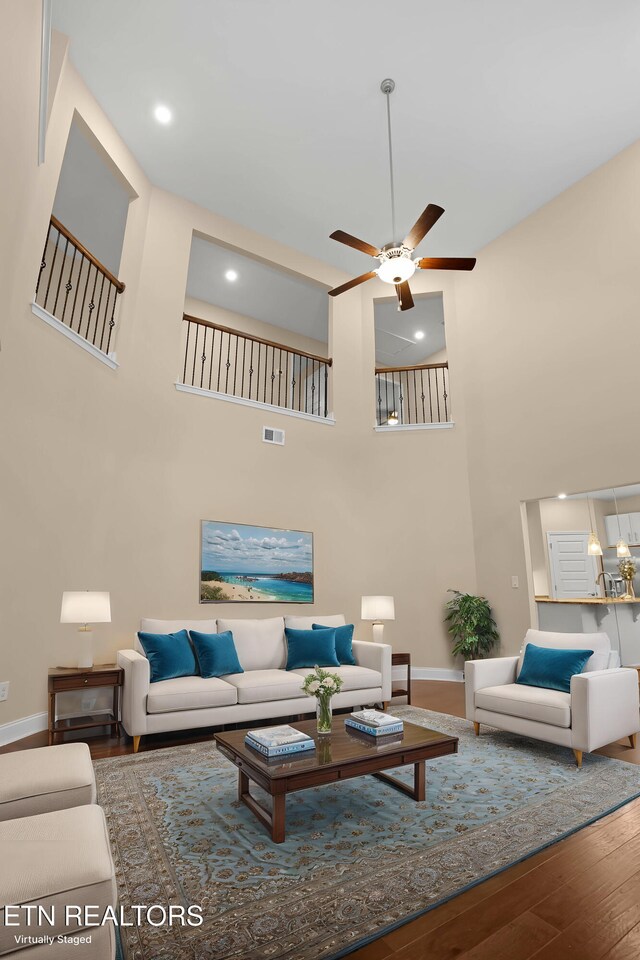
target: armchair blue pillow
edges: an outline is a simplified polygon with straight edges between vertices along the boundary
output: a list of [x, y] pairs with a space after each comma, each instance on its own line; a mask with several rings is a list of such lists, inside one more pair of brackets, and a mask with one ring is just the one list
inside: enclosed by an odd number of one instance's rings
[[336, 628], [324, 628], [313, 630], [305, 630], [290, 628], [285, 628], [285, 634], [287, 642], [287, 658], [286, 669], [291, 670], [301, 668], [318, 666], [327, 667], [332, 666], [336, 667], [340, 665], [339, 661], [336, 655]]
[[520, 673], [515, 683], [566, 692], [570, 692], [571, 677], [582, 672], [588, 660], [593, 654], [593, 650], [569, 649], [540, 647], [529, 642], [525, 648], [523, 665]]
[[213, 634], [207, 634], [189, 630], [189, 635], [193, 643], [200, 671], [200, 675], [204, 678], [222, 677], [226, 675], [245, 672], [240, 663], [231, 631]]
[[[356, 661], [353, 653], [352, 647], [354, 628], [354, 624], [340, 626], [335, 628], [335, 639], [336, 655], [338, 660], [341, 665], [356, 665]], [[312, 623], [312, 630], [326, 629], [326, 627], [320, 624]]]
[[175, 633], [165, 634], [156, 634], [144, 632], [138, 632], [138, 637], [151, 666], [150, 683], [181, 677], [197, 675], [197, 666], [195, 657], [186, 629]]

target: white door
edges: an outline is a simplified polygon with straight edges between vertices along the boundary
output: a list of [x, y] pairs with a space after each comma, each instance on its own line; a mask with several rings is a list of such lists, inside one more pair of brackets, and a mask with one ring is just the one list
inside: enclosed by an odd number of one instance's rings
[[571, 532], [562, 532], [548, 532], [547, 537], [551, 578], [550, 589], [550, 596], [555, 599], [566, 599], [599, 596], [597, 581], [597, 566], [595, 557], [589, 556], [587, 552], [589, 531]]

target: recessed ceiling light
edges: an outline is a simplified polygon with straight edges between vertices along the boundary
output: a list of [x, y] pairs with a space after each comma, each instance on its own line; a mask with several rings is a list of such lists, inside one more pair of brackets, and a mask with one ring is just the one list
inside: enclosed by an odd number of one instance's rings
[[566, 493], [560, 493], [557, 498], [560, 499], [566, 499], [567, 495]]
[[238, 272], [232, 269], [230, 269], [225, 272], [225, 277], [228, 281], [233, 282], [238, 279]]
[[166, 125], [170, 123], [172, 119], [172, 112], [166, 105], [158, 104], [154, 109], [154, 117], [160, 124]]
[[426, 334], [422, 331], [416, 331], [414, 335], [414, 339], [418, 340], [422, 340]]

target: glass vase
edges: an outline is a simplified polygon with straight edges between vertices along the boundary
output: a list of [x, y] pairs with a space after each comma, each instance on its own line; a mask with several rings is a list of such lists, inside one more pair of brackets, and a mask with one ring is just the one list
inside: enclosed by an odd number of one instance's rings
[[635, 597], [634, 587], [632, 579], [628, 579], [624, 581], [625, 583], [625, 592], [627, 596], [631, 597]]
[[322, 735], [331, 733], [332, 719], [332, 698], [328, 696], [316, 698], [317, 733]]

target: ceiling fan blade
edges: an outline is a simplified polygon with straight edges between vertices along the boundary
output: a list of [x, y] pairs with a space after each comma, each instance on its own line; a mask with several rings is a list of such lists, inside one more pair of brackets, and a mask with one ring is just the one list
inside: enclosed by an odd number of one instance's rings
[[340, 242], [358, 250], [373, 257], [378, 256], [379, 250], [370, 244], [355, 237], [341, 230], [335, 230], [330, 236], [330, 238]]
[[473, 270], [476, 263], [476, 258], [423, 258], [417, 261], [417, 266], [421, 269], [458, 270]]
[[404, 245], [412, 250], [415, 249], [441, 216], [445, 212], [443, 208], [434, 204], [429, 204], [423, 212], [409, 233], [404, 241]]
[[366, 281], [373, 278], [377, 275], [375, 271], [371, 271], [355, 278], [327, 292], [331, 296], [337, 296]]
[[398, 298], [400, 309], [402, 311], [410, 309], [414, 307], [414, 302], [408, 282], [404, 281], [403, 283], [395, 285], [396, 291]]

